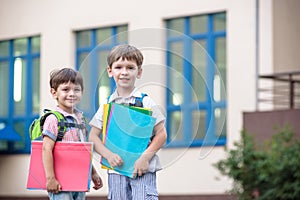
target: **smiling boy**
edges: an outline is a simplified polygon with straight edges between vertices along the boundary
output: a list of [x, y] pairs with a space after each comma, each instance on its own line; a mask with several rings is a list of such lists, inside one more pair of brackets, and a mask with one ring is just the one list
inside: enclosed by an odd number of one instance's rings
[[[134, 164], [134, 178], [130, 178], [120, 174], [112, 170], [109, 170], [108, 175], [109, 192], [108, 199], [115, 200], [123, 199], [128, 200], [158, 199], [158, 195], [156, 185], [156, 171], [161, 169], [158, 156], [155, 154], [165, 143], [167, 134], [164, 126], [165, 118], [158, 108], [157, 104], [147, 95], [143, 99], [142, 103], [145, 108], [150, 108], [153, 114], [152, 115], [156, 120], [155, 126], [153, 130], [152, 138], [147, 148], [140, 157]], [[142, 98], [142, 93], [134, 87], [136, 79], [140, 79], [142, 75], [142, 70], [143, 56], [140, 50], [133, 46], [125, 44], [119, 45], [112, 49], [107, 59], [108, 65], [107, 72], [109, 77], [114, 79], [117, 88], [109, 98], [107, 103], [113, 102], [121, 104], [134, 104], [136, 98]], [[123, 165], [123, 158], [107, 149], [101, 141], [99, 136], [102, 132], [103, 114], [103, 104], [101, 105], [89, 124], [92, 126], [88, 140], [94, 142], [96, 151], [107, 160], [112, 167]]]
[[[81, 75], [76, 71], [70, 68], [64, 68], [62, 69], [52, 71], [50, 75], [50, 91], [53, 97], [57, 102], [56, 111], [59, 111], [65, 118], [67, 122], [77, 123], [80, 124], [84, 122], [82, 113], [75, 106], [80, 102], [83, 91], [83, 80]], [[68, 200], [85, 200], [85, 192], [67, 191], [61, 191], [61, 186], [55, 174], [54, 167], [53, 151], [58, 135], [58, 121], [55, 115], [51, 114], [46, 119], [43, 128], [43, 140], [42, 157], [46, 178], [46, 187], [50, 200], [57, 200], [61, 199]], [[68, 127], [61, 141], [83, 142], [86, 141], [86, 129], [81, 129], [73, 127]], [[98, 190], [103, 186], [102, 181], [96, 170], [92, 166], [92, 180], [94, 184], [94, 189]], [[83, 171], [82, 173], [88, 173]]]

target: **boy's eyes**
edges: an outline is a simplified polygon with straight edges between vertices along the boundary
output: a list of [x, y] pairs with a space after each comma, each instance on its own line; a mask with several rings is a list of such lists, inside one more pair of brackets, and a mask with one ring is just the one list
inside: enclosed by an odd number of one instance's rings
[[[126, 66], [126, 69], [133, 70], [137, 67], [134, 66]], [[113, 68], [117, 69], [122, 69], [124, 67], [120, 66], [117, 66]]]
[[[72, 89], [70, 88], [61, 88], [63, 89], [61, 90], [66, 92]], [[81, 88], [74, 88], [75, 93], [76, 92], [80, 92], [81, 90]]]

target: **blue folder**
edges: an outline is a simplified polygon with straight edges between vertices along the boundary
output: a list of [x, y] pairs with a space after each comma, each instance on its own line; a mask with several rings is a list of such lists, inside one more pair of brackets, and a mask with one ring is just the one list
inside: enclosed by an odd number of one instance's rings
[[[129, 177], [133, 177], [134, 165], [136, 161], [146, 149], [149, 143], [156, 120], [154, 117], [138, 111], [129, 107], [113, 103], [109, 112], [108, 116], [105, 140], [105, 145], [108, 149], [117, 154], [122, 158], [124, 162], [122, 166], [114, 167], [113, 169], [121, 174]], [[111, 167], [106, 159], [102, 157], [101, 164], [109, 168]]]

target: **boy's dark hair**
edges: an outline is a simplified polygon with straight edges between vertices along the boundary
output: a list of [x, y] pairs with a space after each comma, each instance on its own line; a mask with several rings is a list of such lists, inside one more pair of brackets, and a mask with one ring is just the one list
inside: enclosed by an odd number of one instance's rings
[[143, 56], [140, 50], [133, 46], [126, 44], [120, 44], [122, 45], [115, 46], [111, 51], [107, 58], [107, 62], [109, 67], [111, 68], [113, 63], [122, 58], [122, 60], [126, 59], [131, 61], [135, 61], [137, 64], [137, 65], [139, 69], [142, 65], [143, 61]]
[[59, 70], [55, 70], [50, 73], [50, 88], [52, 88], [56, 91], [59, 85], [61, 84], [70, 82], [77, 85], [80, 85], [82, 90], [83, 90], [83, 79], [80, 73], [73, 69], [69, 68], [63, 68]]

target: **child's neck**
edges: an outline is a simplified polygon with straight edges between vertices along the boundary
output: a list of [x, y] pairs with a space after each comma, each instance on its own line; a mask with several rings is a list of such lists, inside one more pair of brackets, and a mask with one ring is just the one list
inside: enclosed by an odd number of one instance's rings
[[58, 107], [69, 114], [72, 114], [70, 115], [74, 114], [75, 110], [74, 108], [68, 108], [58, 105]]

